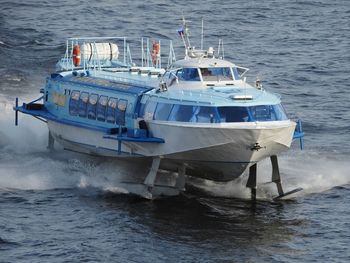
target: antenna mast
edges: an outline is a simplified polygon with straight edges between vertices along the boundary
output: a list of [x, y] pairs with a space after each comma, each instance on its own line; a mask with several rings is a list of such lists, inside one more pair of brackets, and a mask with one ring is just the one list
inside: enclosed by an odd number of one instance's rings
[[203, 50], [203, 42], [204, 28], [204, 22], [202, 17], [202, 23], [201, 38], [201, 50]]
[[183, 36], [186, 48], [190, 48], [191, 46], [189, 38], [189, 30], [187, 26], [187, 20], [186, 22], [184, 15], [183, 18], [183, 32], [184, 30]]

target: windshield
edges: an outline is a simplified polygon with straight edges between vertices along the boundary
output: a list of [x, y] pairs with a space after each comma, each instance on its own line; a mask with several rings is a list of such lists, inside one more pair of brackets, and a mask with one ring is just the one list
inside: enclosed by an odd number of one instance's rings
[[204, 81], [228, 81], [233, 80], [232, 72], [230, 67], [215, 67], [213, 68], [202, 68], [200, 69], [203, 80]]
[[148, 101], [140, 110], [139, 115], [146, 120], [154, 120], [169, 121], [186, 122], [209, 123], [220, 123], [243, 122], [270, 121], [278, 121], [289, 120], [281, 104], [273, 105], [261, 105], [244, 107], [236, 106], [225, 106], [217, 107], [207, 106], [187, 105], [164, 103], [152, 101]]
[[197, 68], [181, 68], [183, 69], [179, 69], [176, 73], [176, 77], [177, 76], [179, 80], [192, 81], [200, 81], [198, 70]]

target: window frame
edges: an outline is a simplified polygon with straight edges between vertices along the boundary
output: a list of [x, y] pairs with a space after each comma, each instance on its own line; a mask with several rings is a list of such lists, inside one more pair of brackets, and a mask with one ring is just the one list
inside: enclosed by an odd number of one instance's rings
[[[121, 125], [119, 126], [123, 126], [125, 125], [126, 111], [127, 113], [128, 104], [128, 100], [126, 99], [120, 99], [119, 98], [118, 103], [116, 110], [116, 124]], [[121, 109], [120, 107], [120, 103], [122, 102], [125, 103], [125, 107]]]
[[[80, 92], [78, 107], [78, 115], [83, 118], [87, 117], [87, 107], [89, 99], [89, 93], [84, 91]], [[84, 101], [82, 97], [84, 97], [82, 96], [86, 95], [86, 101]]]
[[[153, 115], [153, 120], [167, 121], [169, 118], [171, 112], [174, 106], [174, 104], [173, 104], [158, 102], [156, 105]], [[160, 119], [156, 117], [156, 116], [158, 112], [158, 108], [160, 105], [167, 106], [171, 107], [170, 108], [170, 110], [169, 110], [167, 115], [166, 118], [164, 118]], [[164, 110], [163, 108], [162, 110]]]
[[[108, 99], [106, 111], [106, 122], [111, 123], [115, 123], [116, 121], [116, 110], [118, 106], [118, 98], [113, 97], [109, 97]], [[114, 107], [110, 105], [110, 102], [114, 100], [115, 101], [115, 105]], [[112, 114], [109, 113], [112, 111]], [[108, 117], [113, 117], [113, 119], [111, 118]]]
[[[178, 80], [181, 81], [201, 81], [201, 77], [199, 68], [195, 67], [191, 68], [183, 68], [177, 69], [175, 74]], [[185, 72], [187, 75], [191, 75], [189, 73], [190, 70], [196, 71], [197, 74], [195, 78], [185, 78], [184, 76]]]
[[[80, 91], [78, 90], [73, 90], [71, 93], [69, 101], [69, 114], [73, 116], [78, 116], [79, 112], [79, 105]], [[76, 94], [78, 94], [78, 96], [75, 98], [72, 97]]]
[[[98, 101], [96, 107], [96, 120], [103, 122], [107, 121], [106, 120], [106, 112], [108, 101], [108, 96], [102, 95], [100, 95], [98, 99]], [[101, 104], [101, 99], [105, 99], [106, 102], [105, 105]], [[99, 115], [101, 116], [102, 115], [104, 116], [104, 118], [100, 118]], [[102, 113], [103, 110], [103, 114], [100, 113]]]
[[[250, 122], [254, 121], [252, 118], [251, 113], [250, 115], [249, 107], [241, 106], [223, 106], [218, 108], [217, 107], [220, 120], [221, 123], [227, 123], [246, 122]], [[239, 115], [236, 113], [231, 111], [234, 109], [240, 110]], [[225, 112], [225, 116], [223, 113], [224, 110], [228, 112]], [[225, 121], [221, 121], [223, 120], [224, 117], [225, 119]], [[231, 121], [226, 121], [229, 119]]]
[[[200, 73], [203, 81], [207, 82], [214, 81], [232, 81], [234, 80], [234, 76], [231, 67], [201, 67], [203, 68], [199, 68]], [[219, 70], [221, 70], [221, 73], [225, 73], [223, 72], [229, 73], [229, 77], [226, 73], [226, 75], [222, 74], [212, 74], [216, 72], [219, 73]], [[208, 71], [208, 74], [203, 74], [204, 69]]]
[[[143, 114], [143, 118], [146, 120], [153, 120], [154, 118], [154, 114], [157, 106], [157, 102], [150, 100], [148, 100], [145, 105]], [[149, 108], [152, 109], [153, 107], [153, 111], [151, 112], [150, 110], [148, 113]]]
[[[88, 104], [87, 107], [87, 118], [92, 120], [96, 120], [97, 114], [97, 105], [99, 97], [99, 95], [94, 93], [90, 93], [89, 98]], [[92, 103], [91, 102], [91, 97], [95, 96], [94, 97], [96, 96], [96, 100], [94, 104]], [[93, 118], [91, 113], [93, 113], [94, 117]]]

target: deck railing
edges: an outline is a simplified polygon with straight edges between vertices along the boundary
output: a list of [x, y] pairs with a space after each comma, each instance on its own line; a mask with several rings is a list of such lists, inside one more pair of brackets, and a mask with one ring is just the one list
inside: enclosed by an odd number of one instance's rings
[[[66, 42], [66, 50], [64, 55], [57, 64], [57, 71], [71, 71], [77, 69], [92, 70], [100, 70], [104, 67], [131, 67], [133, 66], [158, 68], [167, 67], [174, 62], [176, 58], [173, 46], [172, 40], [164, 39], [156, 39], [144, 37], [140, 39], [129, 38], [125, 37], [81, 37], [77, 38], [69, 38]], [[116, 59], [109, 59], [101, 58], [98, 48], [98, 43], [109, 43], [118, 45], [119, 57]], [[73, 58], [73, 50], [76, 45], [83, 46], [89, 45], [91, 48], [89, 56], [81, 51], [79, 65], [74, 65]], [[159, 45], [158, 52], [155, 52], [154, 47]]]

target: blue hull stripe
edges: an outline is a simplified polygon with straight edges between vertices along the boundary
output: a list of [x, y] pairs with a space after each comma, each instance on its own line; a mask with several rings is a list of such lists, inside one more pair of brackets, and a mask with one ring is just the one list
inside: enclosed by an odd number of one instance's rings
[[[61, 140], [65, 141], [74, 145], [74, 144], [80, 147], [88, 148], [93, 149], [100, 149], [117, 153], [118, 154], [114, 157], [118, 157], [118, 155], [119, 151], [117, 150], [112, 149], [108, 148], [101, 147], [97, 147], [94, 145], [87, 144], [83, 143], [74, 142], [70, 140], [64, 139], [62, 138]], [[121, 151], [120, 153], [123, 154], [121, 157], [128, 157], [126, 156], [133, 157], [148, 157], [140, 154], [131, 154], [128, 152]], [[96, 152], [96, 155], [100, 156], [104, 156], [102, 155], [98, 155]]]
[[91, 125], [78, 122], [65, 119], [61, 119], [50, 113], [46, 110], [45, 109], [41, 110], [29, 110], [22, 106], [19, 107], [15, 108], [15, 110], [17, 110], [25, 114], [32, 115], [32, 116], [41, 117], [47, 120], [51, 120], [60, 123], [74, 126], [87, 129], [101, 131], [105, 133], [108, 133], [111, 129], [99, 126], [93, 126]]
[[110, 135], [106, 135], [102, 137], [106, 139], [111, 139], [121, 141], [139, 142], [156, 143], [165, 143], [164, 139], [155, 137], [144, 137], [146, 138], [138, 137], [131, 137]]
[[111, 139], [121, 141], [139, 142], [150, 143], [165, 143], [164, 139], [155, 137], [130, 137], [123, 135], [111, 135], [111, 129], [99, 126], [91, 125], [65, 119], [61, 119], [50, 113], [46, 109], [40, 110], [29, 110], [22, 106], [20, 107], [15, 107], [15, 109], [25, 114], [31, 115], [37, 117], [41, 117], [47, 120], [50, 120], [55, 122], [73, 126], [77, 127], [91, 130], [100, 131], [105, 134], [103, 138], [107, 139]]

